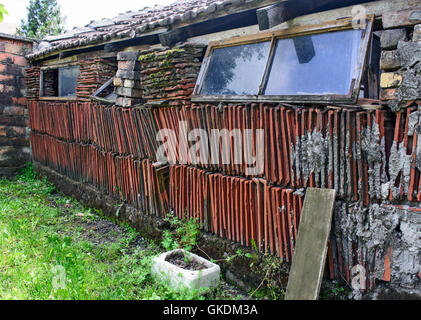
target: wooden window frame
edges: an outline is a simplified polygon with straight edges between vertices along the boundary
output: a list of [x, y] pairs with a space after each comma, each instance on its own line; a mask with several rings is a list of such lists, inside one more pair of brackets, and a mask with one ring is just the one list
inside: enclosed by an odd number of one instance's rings
[[[239, 103], [254, 102], [275, 102], [298, 103], [307, 103], [328, 104], [332, 103], [349, 104], [355, 104], [357, 103], [364, 71], [366, 66], [369, 46], [373, 28], [374, 16], [370, 14], [367, 18], [365, 31], [363, 28], [362, 39], [357, 58], [356, 66], [357, 70], [357, 78], [352, 79], [349, 93], [344, 95], [335, 94], [317, 95], [263, 95], [266, 86], [273, 61], [277, 40], [309, 35], [320, 34], [337, 31], [349, 30], [353, 29], [353, 23], [352, 18], [346, 18], [320, 24], [296, 27], [240, 37], [235, 37], [227, 40], [210, 42], [208, 46], [196, 84], [192, 97], [192, 102], [235, 102]], [[215, 49], [257, 43], [266, 41], [271, 41], [269, 54], [266, 63], [264, 74], [259, 87], [259, 93], [256, 95], [201, 95], [200, 92], [209, 67], [212, 54]]]
[[94, 94], [90, 96], [91, 99], [101, 103], [110, 104], [115, 104], [116, 101], [110, 100], [105, 98], [99, 97], [99, 93], [100, 94], [107, 88], [111, 85], [113, 84], [114, 77], [112, 77], [102, 85]]
[[[64, 68], [78, 66], [79, 68], [79, 63], [75, 62], [73, 63], [69, 63], [60, 65], [52, 66], [41, 67], [40, 71], [40, 90], [39, 99], [42, 100], [76, 100], [78, 99], [75, 91], [75, 96], [71, 96], [65, 97], [57, 95], [58, 96], [43, 96], [44, 92], [44, 72], [50, 70], [58, 70], [58, 81], [60, 81], [59, 69]], [[60, 84], [58, 82], [57, 87], [58, 95], [59, 93], [59, 88]]]

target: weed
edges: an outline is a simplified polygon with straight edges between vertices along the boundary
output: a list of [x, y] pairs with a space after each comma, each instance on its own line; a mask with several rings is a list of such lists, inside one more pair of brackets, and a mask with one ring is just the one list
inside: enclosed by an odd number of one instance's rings
[[169, 213], [165, 219], [165, 221], [170, 223], [171, 230], [165, 230], [163, 233], [163, 240], [161, 244], [167, 251], [170, 251], [179, 248], [190, 251], [197, 246], [198, 237], [200, 230], [200, 226], [197, 219], [185, 219], [181, 220]]

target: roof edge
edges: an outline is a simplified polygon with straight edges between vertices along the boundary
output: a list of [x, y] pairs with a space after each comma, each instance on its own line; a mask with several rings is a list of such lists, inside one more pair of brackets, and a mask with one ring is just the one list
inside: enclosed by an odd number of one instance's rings
[[39, 41], [39, 40], [32, 38], [21, 36], [8, 34], [2, 33], [0, 31], [0, 38], [4, 38], [12, 40], [20, 41], [25, 42], [38, 43]]

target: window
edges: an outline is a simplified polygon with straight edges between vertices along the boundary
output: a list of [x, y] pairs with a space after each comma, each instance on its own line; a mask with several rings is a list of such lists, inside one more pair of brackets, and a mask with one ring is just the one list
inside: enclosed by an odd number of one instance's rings
[[[221, 95], [225, 94], [236, 95], [254, 95], [258, 94], [261, 80], [269, 53], [270, 45], [270, 41], [258, 43], [215, 49], [210, 62], [208, 72], [202, 87], [201, 94], [214, 94]], [[249, 77], [251, 73], [254, 77]]]
[[114, 77], [112, 77], [94, 93], [91, 97], [91, 99], [104, 103], [111, 104], [116, 104], [117, 94], [114, 93], [114, 86], [113, 81]]
[[345, 19], [322, 25], [294, 28], [259, 35], [233, 39], [228, 41], [211, 43], [206, 54], [193, 96], [193, 101], [225, 101], [229, 102], [256, 101], [262, 101], [311, 103], [326, 102], [356, 103], [362, 82], [364, 67], [371, 35], [372, 20], [368, 22], [365, 29], [353, 29], [351, 19]]
[[79, 66], [68, 66], [60, 68], [46, 69], [42, 70], [41, 77], [41, 97], [76, 97], [76, 92], [77, 82], [79, 74]]

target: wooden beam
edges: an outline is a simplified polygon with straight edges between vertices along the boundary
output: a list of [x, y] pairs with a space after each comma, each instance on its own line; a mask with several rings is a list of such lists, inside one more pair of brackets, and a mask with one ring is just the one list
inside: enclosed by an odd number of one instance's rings
[[189, 37], [188, 34], [187, 28], [182, 28], [184, 29], [179, 29], [171, 30], [167, 32], [161, 33], [159, 36], [160, 43], [165, 47], [170, 47], [174, 45], [179, 42], [183, 42], [184, 41]]
[[116, 42], [105, 44], [104, 49], [107, 52], [113, 52], [121, 50], [127, 47], [138, 45], [149, 45], [158, 44], [159, 42], [159, 38], [158, 34], [153, 34], [142, 37], [125, 40], [118, 42]]
[[185, 41], [189, 38], [207, 34], [219, 32], [256, 25], [257, 23], [256, 9], [246, 11], [225, 16], [191, 25], [176, 29], [160, 34], [159, 37], [161, 44], [166, 47], [170, 47], [178, 42]]
[[369, 2], [374, 2], [371, 0], [310, 0], [312, 1], [304, 0], [290, 0], [288, 1], [282, 1], [276, 4], [263, 8], [257, 10], [256, 12], [259, 26], [259, 30], [266, 30], [274, 27], [282, 23], [295, 18], [309, 14], [335, 9], [359, 4]]
[[298, 234], [297, 240], [292, 261], [285, 298], [285, 300], [317, 300], [319, 295], [325, 264], [327, 253], [327, 246], [330, 234], [335, 198], [335, 190], [308, 188], [306, 192]]
[[108, 81], [101, 86], [93, 95], [93, 96], [97, 96], [106, 88], [113, 83], [113, 81], [114, 77], [111, 77]]
[[259, 26], [259, 30], [266, 30], [271, 28], [281, 23], [278, 21], [285, 20], [285, 13], [286, 15], [285, 3], [288, 1], [282, 1], [278, 3], [264, 8], [262, 8], [257, 10], [256, 12]]

